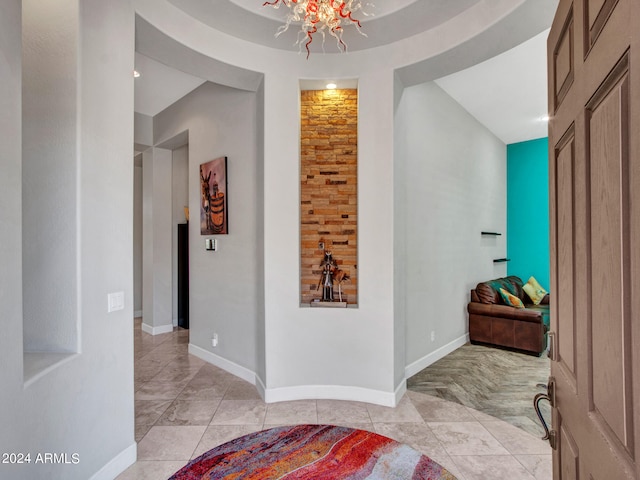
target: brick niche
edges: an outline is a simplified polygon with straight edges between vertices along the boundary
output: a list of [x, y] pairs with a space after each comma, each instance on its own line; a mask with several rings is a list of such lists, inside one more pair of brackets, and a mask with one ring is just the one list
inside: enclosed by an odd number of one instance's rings
[[[339, 90], [317, 90], [301, 92], [301, 286], [301, 304], [309, 304], [313, 299], [322, 298], [322, 288], [316, 290], [322, 275], [321, 264], [325, 252], [319, 248], [319, 242], [324, 242], [326, 250], [331, 251], [340, 268], [349, 275], [350, 280], [342, 284], [342, 298], [350, 304], [357, 304], [357, 132], [358, 118], [356, 89]], [[338, 301], [338, 284], [334, 281], [334, 299]]]

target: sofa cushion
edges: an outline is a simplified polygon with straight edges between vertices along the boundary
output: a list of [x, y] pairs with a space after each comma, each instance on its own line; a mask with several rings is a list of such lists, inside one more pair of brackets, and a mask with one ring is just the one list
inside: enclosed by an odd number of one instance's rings
[[501, 299], [498, 292], [490, 285], [486, 282], [480, 282], [476, 287], [475, 291], [477, 295], [480, 302], [484, 304], [502, 304]]
[[509, 292], [503, 288], [500, 288], [499, 291], [502, 299], [505, 304], [517, 308], [525, 308], [523, 303], [521, 299]]
[[499, 292], [500, 288], [503, 288], [511, 294], [517, 296], [521, 300], [525, 300], [524, 292], [522, 289], [522, 280], [516, 276], [511, 276], [479, 283], [476, 287], [476, 294], [478, 297], [480, 302], [486, 304], [505, 304], [502, 299]]
[[539, 305], [545, 296], [548, 292], [543, 288], [539, 284], [535, 278], [531, 276], [528, 281], [523, 287], [524, 292], [527, 294], [532, 301], [534, 305]]

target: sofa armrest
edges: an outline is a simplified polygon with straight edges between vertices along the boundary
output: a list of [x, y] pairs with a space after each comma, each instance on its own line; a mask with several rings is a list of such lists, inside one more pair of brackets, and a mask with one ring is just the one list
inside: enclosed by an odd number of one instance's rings
[[481, 315], [537, 323], [542, 323], [542, 311], [531, 310], [524, 308], [517, 308], [505, 305], [489, 304], [485, 304], [477, 302], [469, 302], [467, 309], [470, 314]]

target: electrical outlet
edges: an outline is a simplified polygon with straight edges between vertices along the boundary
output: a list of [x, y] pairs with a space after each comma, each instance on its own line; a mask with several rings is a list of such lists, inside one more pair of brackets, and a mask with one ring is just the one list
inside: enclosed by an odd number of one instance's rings
[[431, 340], [432, 342], [435, 341], [435, 331], [431, 331]]
[[218, 334], [216, 333], [214, 333], [212, 337], [212, 347], [217, 347], [218, 343]]

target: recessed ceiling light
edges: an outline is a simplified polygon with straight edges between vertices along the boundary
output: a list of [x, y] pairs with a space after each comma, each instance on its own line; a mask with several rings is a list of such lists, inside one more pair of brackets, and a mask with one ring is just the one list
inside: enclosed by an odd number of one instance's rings
[[545, 115], [538, 117], [537, 121], [538, 120], [540, 122], [548, 122], [549, 120], [549, 115]]
[[327, 89], [336, 89], [337, 87], [338, 86], [334, 83], [328, 83], [326, 86]]
[[138, 78], [142, 75], [136, 70], [135, 70], [133, 72], [133, 76], [134, 78]]

